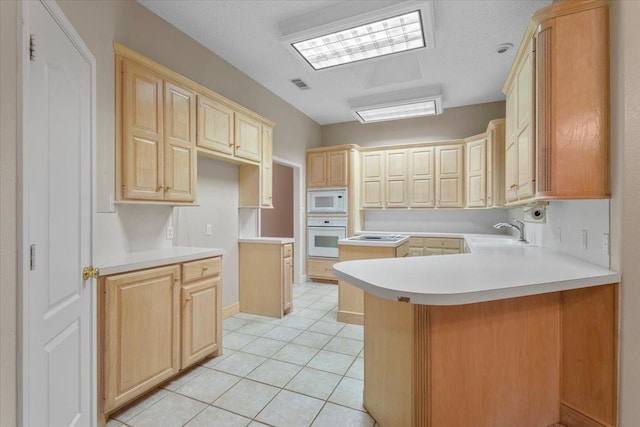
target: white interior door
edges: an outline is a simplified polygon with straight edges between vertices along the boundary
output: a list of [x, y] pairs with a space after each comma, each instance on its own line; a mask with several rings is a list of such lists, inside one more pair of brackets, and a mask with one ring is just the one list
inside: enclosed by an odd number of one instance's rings
[[88, 426], [94, 424], [96, 416], [92, 414], [94, 390], [93, 373], [93, 320], [92, 315], [93, 281], [84, 281], [81, 276], [82, 268], [90, 265], [92, 260], [91, 220], [92, 210], [93, 67], [93, 59], [55, 4], [28, 1], [23, 9], [27, 34], [35, 38], [35, 54], [24, 60], [23, 161], [23, 257], [24, 261], [22, 335], [23, 347], [22, 408], [23, 426]]

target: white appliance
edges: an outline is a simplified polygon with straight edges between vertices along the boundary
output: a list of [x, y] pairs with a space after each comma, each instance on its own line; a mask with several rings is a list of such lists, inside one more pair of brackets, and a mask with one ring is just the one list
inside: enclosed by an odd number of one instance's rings
[[338, 241], [342, 239], [346, 238], [347, 222], [346, 218], [308, 218], [308, 225], [307, 241], [308, 249], [307, 255], [310, 257], [338, 258]]
[[322, 214], [343, 215], [347, 214], [347, 188], [338, 188], [336, 189], [316, 189], [308, 190], [307, 199], [307, 214]]

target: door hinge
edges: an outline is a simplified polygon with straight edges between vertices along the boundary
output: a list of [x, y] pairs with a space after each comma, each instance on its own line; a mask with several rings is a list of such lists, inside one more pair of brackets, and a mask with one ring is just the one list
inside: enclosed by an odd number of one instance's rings
[[30, 60], [33, 63], [36, 59], [36, 54], [35, 50], [36, 46], [36, 38], [35, 34], [30, 34], [29, 44]]
[[30, 247], [30, 269], [31, 271], [35, 270], [36, 266], [36, 246], [35, 244], [31, 244]]

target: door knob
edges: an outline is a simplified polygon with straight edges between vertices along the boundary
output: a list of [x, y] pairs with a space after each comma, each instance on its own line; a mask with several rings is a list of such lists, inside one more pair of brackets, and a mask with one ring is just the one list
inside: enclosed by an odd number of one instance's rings
[[83, 269], [82, 274], [83, 280], [87, 280], [90, 278], [97, 278], [99, 273], [99, 269], [92, 266], [88, 266]]

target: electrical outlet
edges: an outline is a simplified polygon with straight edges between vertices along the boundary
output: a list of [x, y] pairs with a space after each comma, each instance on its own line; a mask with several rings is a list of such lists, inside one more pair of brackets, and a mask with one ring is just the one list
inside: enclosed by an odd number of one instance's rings
[[212, 235], [212, 224], [206, 224], [206, 235], [208, 236]]
[[109, 207], [109, 212], [114, 212], [116, 211], [115, 204], [114, 196], [113, 194], [109, 194], [109, 201], [108, 199]]
[[174, 229], [172, 226], [168, 226], [166, 230], [166, 239], [169, 240], [173, 240], [174, 236]]
[[561, 227], [556, 227], [555, 230], [555, 239], [558, 244], [560, 244], [562, 241]]
[[602, 238], [602, 253], [605, 254], [609, 254], [609, 234], [607, 233], [603, 233]]
[[582, 229], [584, 230], [581, 230], [581, 244], [583, 249], [586, 250], [588, 247], [588, 242], [587, 237], [588, 239], [587, 230]]

